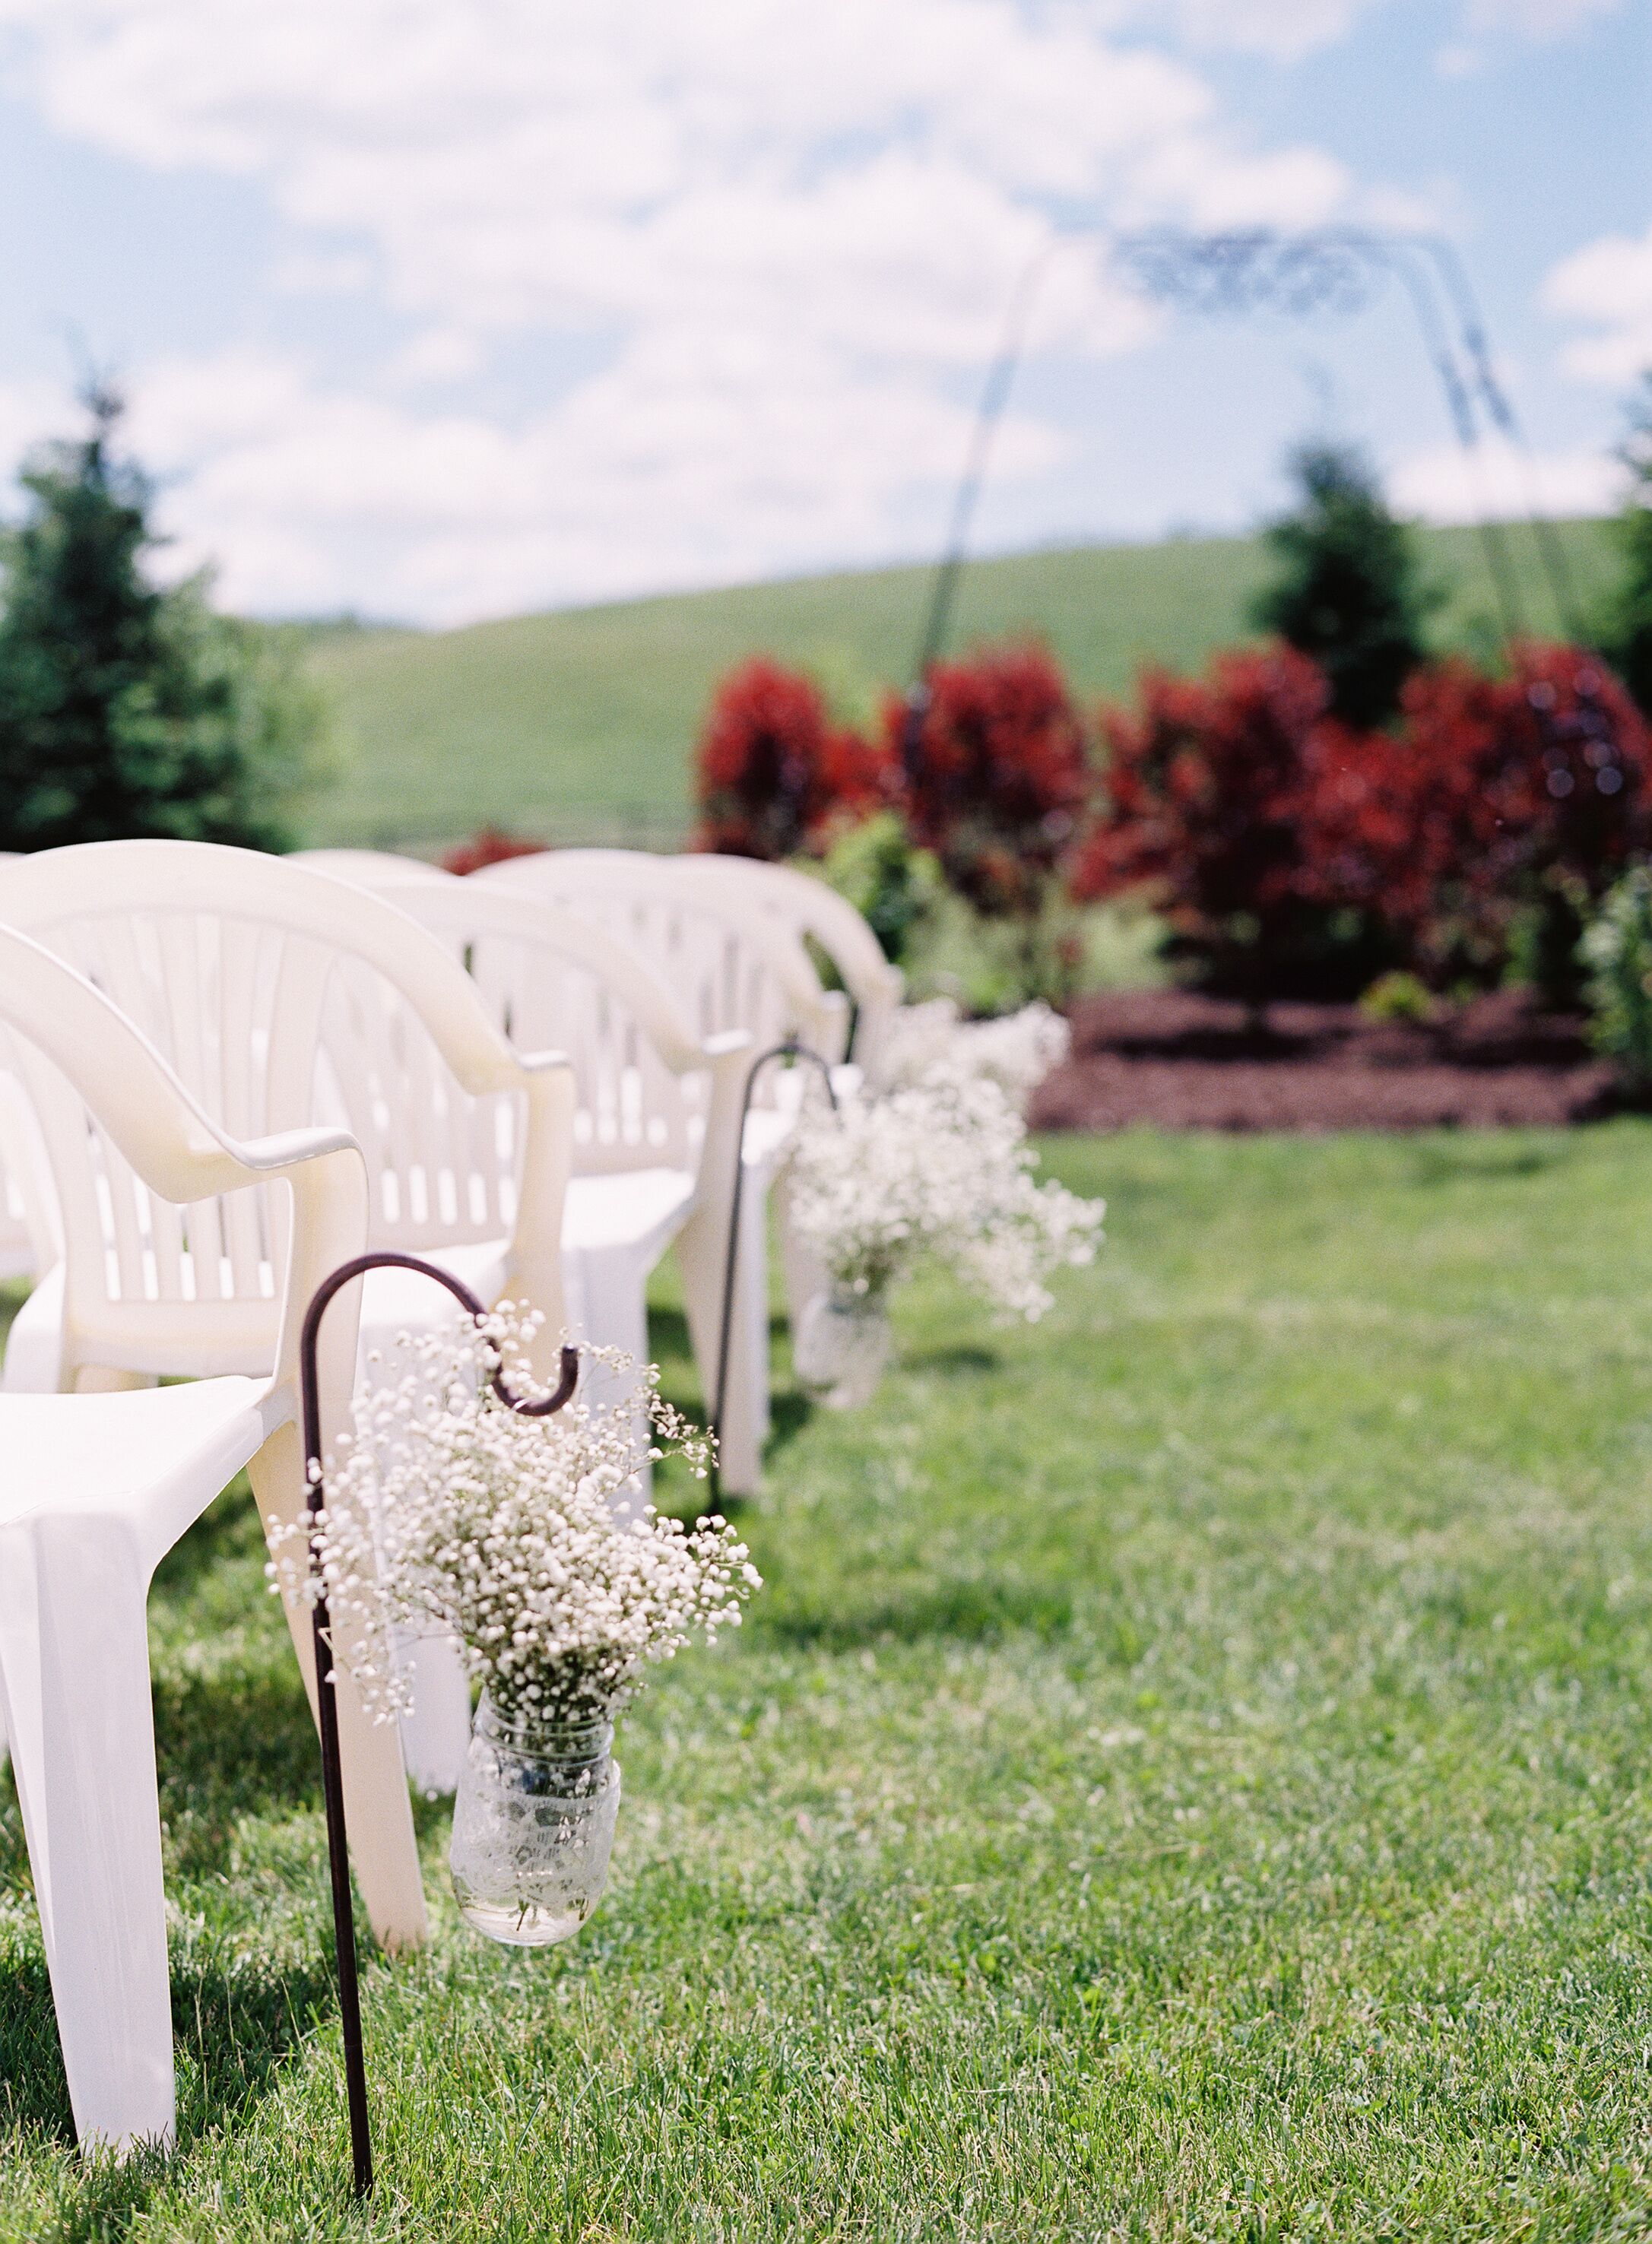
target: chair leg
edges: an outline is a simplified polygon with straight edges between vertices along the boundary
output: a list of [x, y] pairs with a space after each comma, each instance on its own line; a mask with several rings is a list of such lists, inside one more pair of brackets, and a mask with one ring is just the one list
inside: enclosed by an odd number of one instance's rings
[[[617, 1247], [566, 1250], [564, 1261], [569, 1266], [567, 1295], [570, 1304], [578, 1304], [577, 1336], [597, 1347], [616, 1349], [628, 1356], [639, 1369], [650, 1362], [647, 1305], [647, 1271], [633, 1251]], [[592, 1363], [581, 1375], [580, 1401], [592, 1406], [621, 1406], [636, 1391], [637, 1375]], [[637, 1516], [652, 1494], [652, 1471], [646, 1461], [634, 1483], [616, 1498], [613, 1509], [620, 1518]], [[646, 1455], [647, 1427], [637, 1413], [637, 1445]]]
[[61, 1516], [19, 1524], [0, 1535], [0, 1689], [33, 1873], [77, 2133], [84, 2146], [96, 2141], [122, 2153], [142, 2141], [170, 2142], [175, 2104], [165, 1904], [146, 1615], [146, 1583], [127, 1534], [96, 1519]]
[[790, 1219], [789, 1177], [783, 1173], [777, 1185], [775, 1195], [789, 1328], [794, 1342], [803, 1312], [814, 1298], [826, 1288], [828, 1281], [824, 1264], [796, 1238]]
[[[417, 1947], [427, 1939], [428, 1928], [416, 1842], [400, 1742], [394, 1723], [371, 1720], [349, 1675], [335, 1670], [346, 1816], [354, 1866], [375, 1935], [383, 1947], [393, 1952]], [[248, 1468], [261, 1519], [267, 1524], [273, 1514], [284, 1525], [296, 1521], [306, 1506], [301, 1443], [298, 1429], [288, 1423], [269, 1438]], [[310, 1613], [283, 1600], [313, 1713], [316, 1691]]]
[[[769, 1427], [766, 1203], [768, 1180], [764, 1168], [748, 1164], [743, 1188], [721, 1456], [720, 1484], [728, 1494], [755, 1495], [761, 1490], [762, 1449]], [[679, 1235], [676, 1245], [693, 1345], [708, 1412], [714, 1409], [726, 1270], [727, 1237], [705, 1211], [697, 1213]]]
[[407, 1777], [416, 1788], [429, 1796], [456, 1792], [470, 1744], [471, 1727], [471, 1686], [457, 1645], [449, 1637], [397, 1632], [396, 1658], [410, 1692], [412, 1708], [399, 1718], [399, 1735]]

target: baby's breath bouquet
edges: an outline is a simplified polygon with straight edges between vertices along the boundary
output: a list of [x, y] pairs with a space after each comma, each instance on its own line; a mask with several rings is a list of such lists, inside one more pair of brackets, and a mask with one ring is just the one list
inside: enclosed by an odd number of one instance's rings
[[371, 1710], [389, 1720], [410, 1704], [396, 1639], [429, 1635], [451, 1639], [482, 1695], [456, 1812], [452, 1863], [466, 1915], [496, 1936], [532, 1945], [573, 1931], [600, 1893], [618, 1803], [618, 1769], [609, 1758], [613, 1718], [644, 1683], [649, 1666], [740, 1622], [742, 1604], [760, 1581], [745, 1548], [722, 1517], [708, 1513], [690, 1526], [624, 1501], [643, 1461], [676, 1455], [703, 1477], [709, 1448], [660, 1397], [654, 1369], [640, 1373], [636, 1393], [610, 1405], [573, 1402], [547, 1418], [514, 1411], [491, 1385], [501, 1368], [512, 1395], [538, 1395], [527, 1355], [538, 1322], [504, 1305], [479, 1328], [466, 1318], [452, 1332], [400, 1340], [354, 1409], [354, 1429], [329, 1466], [313, 1544], [304, 1526], [277, 1533], [277, 1585], [298, 1598], [326, 1596], [341, 1652]]
[[989, 1079], [998, 1085], [1018, 1111], [1024, 1112], [1033, 1092], [1071, 1050], [1071, 1032], [1067, 1022], [1043, 1001], [1032, 1002], [1013, 1013], [978, 1021], [964, 1021], [951, 999], [938, 998], [900, 1008], [888, 1025], [877, 1068], [878, 1085], [884, 1090], [920, 1086], [937, 1074]]
[[801, 1321], [797, 1348], [801, 1376], [840, 1404], [866, 1399], [888, 1355], [888, 1296], [926, 1257], [939, 1261], [1004, 1319], [1037, 1320], [1052, 1303], [1047, 1280], [1058, 1267], [1092, 1261], [1105, 1204], [1081, 1200], [1057, 1184], [1034, 1180], [1037, 1158], [1012, 1098], [992, 1078], [936, 1066], [920, 1082], [881, 1096], [861, 1094], [845, 1099], [836, 1113], [812, 1102], [800, 1121], [789, 1176], [789, 1218], [799, 1242], [824, 1267], [829, 1288]]

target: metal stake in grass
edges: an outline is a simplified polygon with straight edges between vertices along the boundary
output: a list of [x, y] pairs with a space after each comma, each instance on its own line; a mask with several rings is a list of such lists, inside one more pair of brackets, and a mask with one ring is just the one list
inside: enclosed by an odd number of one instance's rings
[[[317, 1705], [347, 2097], [351, 2139], [353, 2194], [362, 2199], [373, 2188], [373, 2170], [361, 2017], [357, 1958], [349, 1862], [330, 1618], [324, 1593], [312, 1605]], [[377, 1267], [410, 1269], [443, 1286], [480, 1324], [488, 1314], [484, 1305], [463, 1283], [433, 1263], [405, 1254], [383, 1251], [363, 1254], [338, 1267], [318, 1288], [307, 1309], [301, 1335], [301, 1374], [312, 1573], [321, 1573], [317, 1521], [325, 1502], [316, 1350], [322, 1318], [333, 1298], [349, 1283]], [[505, 1406], [523, 1416], [548, 1416], [563, 1408], [575, 1391], [579, 1372], [579, 1351], [565, 1344], [561, 1351], [559, 1383], [554, 1393], [536, 1402], [513, 1396], [498, 1370], [491, 1385]]]
[[721, 1455], [745, 1169], [743, 1146], [745, 1129], [758, 1076], [763, 1069], [776, 1059], [805, 1060], [818, 1069], [833, 1112], [838, 1112], [838, 1103], [829, 1064], [817, 1052], [793, 1035], [759, 1056], [748, 1072], [735, 1139], [735, 1168], [728, 1230], [712, 1430], [714, 1436], [710, 1466], [711, 1487], [714, 1498], [721, 1495]]

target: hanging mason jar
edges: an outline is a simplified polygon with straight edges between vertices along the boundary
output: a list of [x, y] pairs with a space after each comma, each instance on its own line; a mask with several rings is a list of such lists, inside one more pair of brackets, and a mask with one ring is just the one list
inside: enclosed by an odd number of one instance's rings
[[877, 1390], [892, 1353], [892, 1336], [886, 1299], [881, 1292], [857, 1293], [833, 1288], [814, 1295], [799, 1319], [794, 1342], [794, 1365], [800, 1382], [830, 1408], [852, 1409], [864, 1406]]
[[505, 1720], [483, 1694], [455, 1801], [450, 1862], [456, 1893], [465, 1921], [488, 1937], [525, 1948], [552, 1944], [575, 1935], [598, 1903], [606, 1882], [620, 1795], [620, 1767], [611, 1757], [613, 1726], [609, 1720]]

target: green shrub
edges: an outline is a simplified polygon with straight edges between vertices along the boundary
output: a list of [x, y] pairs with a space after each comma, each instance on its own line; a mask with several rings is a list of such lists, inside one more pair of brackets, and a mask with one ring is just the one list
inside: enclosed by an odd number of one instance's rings
[[914, 844], [899, 814], [886, 809], [843, 829], [816, 869], [834, 889], [854, 904], [875, 931], [886, 956], [893, 963], [902, 964], [926, 923], [931, 921], [945, 883], [935, 856]]
[[1389, 512], [1373, 469], [1358, 451], [1344, 447], [1309, 443], [1294, 453], [1290, 466], [1301, 495], [1297, 510], [1265, 531], [1274, 576], [1251, 604], [1252, 621], [1318, 663], [1330, 685], [1330, 714], [1357, 727], [1385, 723], [1397, 715], [1404, 681], [1425, 657], [1428, 619], [1444, 596], [1423, 577], [1415, 532]]
[[1359, 999], [1359, 1009], [1368, 1018], [1380, 1022], [1406, 1022], [1426, 1023], [1433, 1017], [1436, 1001], [1428, 988], [1415, 974], [1398, 969], [1383, 974], [1371, 983]]
[[1626, 1086], [1637, 1091], [1652, 1086], [1652, 870], [1643, 864], [1632, 868], [1608, 893], [1598, 914], [1580, 941], [1579, 956], [1588, 975], [1586, 995], [1591, 1015], [1591, 1038], [1596, 1047], [1613, 1059]]
[[112, 392], [95, 389], [87, 398], [92, 425], [85, 439], [47, 446], [24, 463], [24, 518], [0, 542], [0, 848], [24, 850], [150, 835], [278, 848], [292, 846], [291, 811], [315, 775], [326, 714], [316, 689], [304, 679], [295, 642], [213, 612], [204, 574], [167, 589], [151, 581], [146, 563], [157, 538], [149, 524], [150, 487], [141, 470], [114, 449], [121, 403]]

